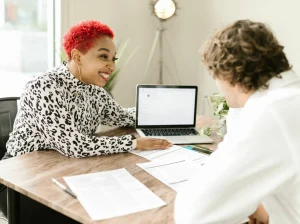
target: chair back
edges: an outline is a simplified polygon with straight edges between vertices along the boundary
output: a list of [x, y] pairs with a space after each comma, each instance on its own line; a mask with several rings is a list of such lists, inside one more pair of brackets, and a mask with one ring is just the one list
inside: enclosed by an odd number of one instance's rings
[[6, 151], [6, 143], [8, 140], [10, 132], [13, 130], [13, 126], [16, 115], [18, 110], [17, 101], [18, 99], [19, 101], [19, 97], [11, 97], [7, 98], [0, 98], [0, 161], [4, 155]]

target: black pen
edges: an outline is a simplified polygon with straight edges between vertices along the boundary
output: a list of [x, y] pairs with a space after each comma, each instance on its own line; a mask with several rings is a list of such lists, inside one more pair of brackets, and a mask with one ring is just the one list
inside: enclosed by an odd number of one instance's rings
[[189, 147], [190, 147], [194, 150], [207, 154], [211, 154], [213, 151], [206, 147], [198, 145], [189, 145]]
[[52, 182], [54, 183], [60, 188], [75, 198], [77, 198], [76, 194], [62, 184], [55, 179], [53, 178], [51, 178]]

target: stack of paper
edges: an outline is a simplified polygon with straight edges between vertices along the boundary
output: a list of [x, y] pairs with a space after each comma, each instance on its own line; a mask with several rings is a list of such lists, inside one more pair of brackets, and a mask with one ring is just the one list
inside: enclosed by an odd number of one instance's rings
[[170, 187], [174, 190], [178, 192], [178, 191], [189, 179], [193, 173], [200, 169], [202, 167], [198, 164], [189, 160], [180, 160], [176, 161], [172, 160], [169, 160], [165, 161], [156, 161], [144, 163], [141, 163], [137, 164], [138, 166], [165, 184]]
[[174, 145], [168, 149], [160, 150], [134, 150], [130, 152], [132, 153], [147, 159], [151, 161], [171, 160], [175, 161], [182, 160], [190, 160], [194, 161], [198, 163], [204, 164], [205, 160], [207, 159], [209, 155], [197, 152], [193, 150], [191, 150], [175, 145]]
[[177, 191], [188, 181], [192, 174], [201, 168], [201, 165], [204, 165], [209, 155], [197, 152], [193, 150], [188, 149], [175, 145], [165, 150], [133, 150], [132, 153], [147, 159], [151, 161], [151, 162], [136, 164], [154, 177], [173, 189]]
[[156, 208], [167, 204], [163, 201], [150, 190], [135, 178], [127, 171], [124, 169], [118, 169], [120, 170], [115, 170], [81, 175], [66, 177], [64, 179], [73, 192], [77, 195], [77, 197], [93, 221], [94, 220], [99, 220], [111, 218], [128, 214], [145, 210]]

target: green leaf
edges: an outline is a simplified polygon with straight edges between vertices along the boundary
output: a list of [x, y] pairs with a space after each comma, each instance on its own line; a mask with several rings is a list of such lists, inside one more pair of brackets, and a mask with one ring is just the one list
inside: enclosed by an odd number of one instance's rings
[[222, 112], [223, 106], [223, 102], [219, 102], [221, 103], [219, 104], [216, 112], [218, 114], [220, 114], [221, 110]]
[[217, 117], [219, 120], [222, 119], [227, 116], [229, 108], [225, 99], [220, 93], [214, 93], [210, 96], [206, 96], [205, 98], [209, 101], [212, 108], [211, 108], [213, 112], [213, 115]]

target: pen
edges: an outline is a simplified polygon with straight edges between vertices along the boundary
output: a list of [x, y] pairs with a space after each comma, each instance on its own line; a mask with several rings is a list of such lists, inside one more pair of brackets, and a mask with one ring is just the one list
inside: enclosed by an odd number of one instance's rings
[[69, 189], [55, 179], [53, 178], [51, 178], [52, 182], [54, 183], [60, 188], [75, 198], [77, 198], [76, 194], [74, 193]]
[[211, 154], [213, 151], [206, 147], [198, 145], [191, 145], [189, 146], [193, 148], [191, 149], [197, 150], [204, 153], [209, 154]]

